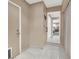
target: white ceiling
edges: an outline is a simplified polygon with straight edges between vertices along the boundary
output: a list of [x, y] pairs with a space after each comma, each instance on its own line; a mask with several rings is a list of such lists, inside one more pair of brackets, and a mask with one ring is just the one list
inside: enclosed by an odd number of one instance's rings
[[41, 1], [42, 0], [26, 0], [29, 4], [33, 4]]
[[30, 4], [32, 4], [42, 1], [44, 2], [47, 8], [55, 6], [62, 5], [63, 0], [25, 0]]

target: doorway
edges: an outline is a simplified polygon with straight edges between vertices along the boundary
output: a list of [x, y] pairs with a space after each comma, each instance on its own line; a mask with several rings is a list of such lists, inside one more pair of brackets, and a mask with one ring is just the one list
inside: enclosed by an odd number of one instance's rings
[[60, 43], [60, 25], [61, 13], [60, 11], [56, 11], [52, 12], [48, 12], [47, 15], [47, 25], [48, 29], [47, 36], [47, 42], [56, 43]]

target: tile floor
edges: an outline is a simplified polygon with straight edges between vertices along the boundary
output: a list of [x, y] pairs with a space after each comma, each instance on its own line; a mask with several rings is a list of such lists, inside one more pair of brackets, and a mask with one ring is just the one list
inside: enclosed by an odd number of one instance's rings
[[29, 48], [20, 55], [13, 59], [66, 59], [64, 49], [61, 47], [55, 44], [54, 45], [52, 44], [47, 44], [42, 48]]

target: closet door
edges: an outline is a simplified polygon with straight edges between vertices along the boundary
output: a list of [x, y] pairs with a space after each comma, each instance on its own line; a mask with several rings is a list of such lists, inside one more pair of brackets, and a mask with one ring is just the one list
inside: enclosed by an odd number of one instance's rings
[[9, 2], [8, 5], [8, 39], [9, 37], [8, 42], [8, 47], [11, 48], [12, 48], [12, 57], [13, 57], [17, 56], [20, 52], [19, 45], [19, 8], [14, 5], [13, 4]]

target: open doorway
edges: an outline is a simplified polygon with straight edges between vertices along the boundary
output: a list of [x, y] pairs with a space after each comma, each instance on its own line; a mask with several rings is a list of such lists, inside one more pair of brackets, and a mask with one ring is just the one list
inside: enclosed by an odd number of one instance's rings
[[47, 25], [48, 29], [47, 36], [47, 42], [56, 43], [60, 43], [60, 25], [61, 13], [60, 11], [56, 11], [52, 12], [48, 12], [47, 15]]

